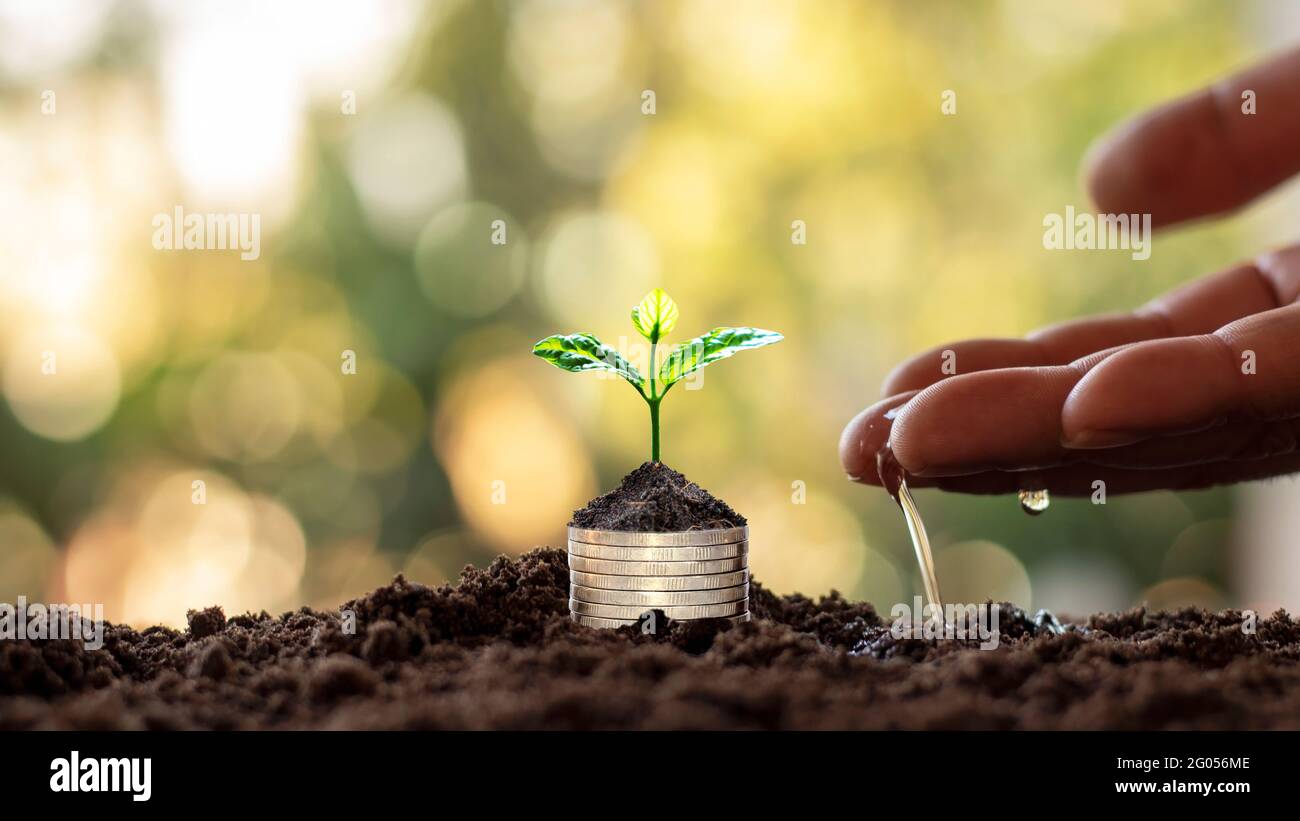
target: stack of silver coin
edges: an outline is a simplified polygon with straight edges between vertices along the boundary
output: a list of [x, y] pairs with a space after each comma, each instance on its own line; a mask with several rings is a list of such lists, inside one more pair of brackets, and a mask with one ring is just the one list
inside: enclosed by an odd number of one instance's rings
[[569, 605], [573, 620], [592, 627], [611, 628], [646, 622], [643, 617], [656, 609], [673, 621], [724, 618], [734, 621], [749, 621], [748, 526], [735, 528], [659, 533], [598, 530], [569, 527], [568, 548], [571, 587]]

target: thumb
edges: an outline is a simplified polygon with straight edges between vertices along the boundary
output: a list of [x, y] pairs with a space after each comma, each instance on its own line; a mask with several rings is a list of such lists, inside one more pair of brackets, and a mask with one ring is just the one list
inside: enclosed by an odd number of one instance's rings
[[1113, 131], [1090, 150], [1084, 164], [1087, 186], [1099, 211], [1106, 213], [1150, 213], [1156, 227], [1226, 212], [1245, 204], [1300, 171], [1300, 49], [1296, 49], [1145, 114]]

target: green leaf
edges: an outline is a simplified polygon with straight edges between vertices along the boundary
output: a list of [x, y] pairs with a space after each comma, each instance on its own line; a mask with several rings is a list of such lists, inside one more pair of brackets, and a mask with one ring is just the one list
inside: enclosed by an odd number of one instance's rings
[[638, 305], [632, 309], [632, 321], [639, 332], [652, 343], [656, 343], [673, 329], [679, 317], [679, 310], [674, 300], [661, 289], [657, 288], [647, 294]]
[[715, 362], [732, 356], [740, 351], [765, 346], [779, 341], [784, 338], [780, 333], [751, 327], [714, 329], [675, 348], [663, 362], [658, 376], [667, 388], [688, 375]]
[[613, 348], [604, 344], [591, 334], [576, 333], [567, 335], [553, 335], [535, 343], [533, 353], [560, 368], [569, 371], [608, 371], [620, 375], [640, 390], [645, 382], [638, 370]]

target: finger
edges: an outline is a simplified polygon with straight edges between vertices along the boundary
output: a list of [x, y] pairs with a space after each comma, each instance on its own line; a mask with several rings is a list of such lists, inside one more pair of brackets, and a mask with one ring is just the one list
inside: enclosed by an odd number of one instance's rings
[[915, 391], [889, 397], [867, 408], [851, 420], [842, 432], [839, 449], [842, 466], [850, 479], [870, 484], [880, 484], [876, 466], [876, 456], [888, 442], [891, 424], [897, 410], [915, 395]]
[[[1300, 49], [1296, 49], [1138, 117], [1107, 135], [1090, 152], [1084, 166], [1088, 187], [1100, 213], [1151, 213], [1154, 226], [1170, 225], [1194, 218], [1227, 212], [1262, 194], [1300, 170]], [[1256, 113], [1245, 113], [1243, 95], [1251, 91]]]
[[1231, 323], [1213, 334], [1149, 341], [1094, 355], [1066, 366], [993, 370], [953, 377], [919, 392], [896, 416], [889, 439], [898, 462], [911, 474], [925, 476], [963, 475], [991, 470], [1047, 468], [1080, 460], [1068, 451], [1115, 447], [1166, 434], [1204, 430], [1228, 419], [1267, 421], [1300, 416], [1300, 370], [1289, 366], [1289, 352], [1300, 335], [1300, 305], [1291, 305]]
[[954, 376], [921, 391], [897, 412], [888, 440], [900, 465], [910, 474], [927, 476], [960, 475], [1000, 469], [1046, 468], [1083, 457], [1062, 447], [1061, 409], [1073, 389], [1089, 370], [1116, 353], [1114, 348], [1062, 366], [1001, 369]]
[[1099, 316], [1065, 322], [1032, 333], [1026, 339], [977, 339], [936, 347], [902, 363], [885, 379], [884, 395], [923, 389], [947, 376], [1001, 368], [1064, 365], [1098, 351], [1142, 341], [1173, 336], [1209, 333], [1237, 319], [1277, 307], [1282, 296], [1293, 300], [1300, 287], [1300, 245], [1262, 257], [1257, 263], [1245, 263], [1194, 281], [1157, 298], [1133, 312]]
[[[1245, 462], [1277, 458], [1300, 452], [1300, 417], [1282, 420], [1226, 425], [1196, 433], [1156, 437], [1129, 445], [1086, 451], [1059, 449], [1057, 456], [1057, 467], [1039, 468], [1039, 472], [1054, 471], [1065, 465], [1093, 476], [1104, 470], [1117, 469], [1126, 473], [1136, 471], [1165, 471], [1224, 461]], [[909, 479], [910, 483], [919, 486], [942, 486], [946, 480], [963, 477], [923, 476]], [[881, 485], [880, 476], [873, 470], [864, 475], [852, 478], [867, 484]], [[1037, 475], [1032, 471], [1008, 471], [1022, 477]], [[987, 473], [970, 474], [983, 477]]]
[[[1042, 469], [1085, 460], [1086, 448], [1118, 448], [1090, 460], [1119, 467], [1175, 467], [1228, 458], [1259, 458], [1293, 450], [1297, 427], [1285, 421], [1300, 415], [1300, 372], [1287, 366], [1286, 353], [1300, 335], [1300, 305], [1292, 305], [1230, 324], [1215, 334], [1145, 342], [1096, 354], [1065, 366], [992, 370], [955, 377], [918, 393], [896, 413], [891, 430], [886, 431], [881, 417], [869, 443], [876, 448], [889, 441], [900, 464], [914, 476], [952, 476], [1001, 469]], [[1107, 412], [1122, 414], [1120, 427], [1079, 427], [1093, 416], [1071, 415], [1070, 404], [1078, 398], [1081, 414]], [[1231, 417], [1254, 421], [1222, 430], [1206, 430]], [[1254, 359], [1254, 373], [1238, 374], [1246, 352]], [[1192, 437], [1170, 438], [1167, 433], [1207, 431]], [[1105, 382], [1098, 381], [1102, 372], [1113, 375]], [[1260, 361], [1269, 364], [1264, 373], [1259, 370]]]
[[1080, 380], [1062, 408], [1063, 443], [1072, 448], [1112, 447], [1161, 433], [1200, 430], [1228, 419], [1273, 420], [1300, 415], [1300, 369], [1294, 366], [1294, 351], [1300, 336], [1300, 304], [1294, 304], [1236, 321], [1211, 334], [1140, 343], [1115, 353]]
[[1040, 471], [993, 471], [958, 477], [908, 477], [908, 486], [914, 488], [935, 488], [947, 491], [984, 495], [1010, 494], [1022, 489], [1046, 489], [1055, 496], [1095, 496], [1100, 489], [1106, 496], [1157, 490], [1196, 490], [1215, 486], [1282, 476], [1300, 471], [1300, 454], [1293, 453], [1259, 460], [1213, 462], [1173, 469], [1124, 469], [1085, 464], [1063, 466]]

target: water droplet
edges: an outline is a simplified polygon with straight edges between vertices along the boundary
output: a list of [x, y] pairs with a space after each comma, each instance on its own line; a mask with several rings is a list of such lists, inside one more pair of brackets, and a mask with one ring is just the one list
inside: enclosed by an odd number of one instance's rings
[[1036, 516], [1047, 510], [1050, 504], [1050, 495], [1047, 489], [1033, 490], [1027, 490], [1021, 489], [1018, 494], [1021, 507], [1026, 514]]
[[1053, 635], [1062, 635], [1065, 631], [1065, 626], [1058, 620], [1056, 616], [1046, 609], [1041, 609], [1035, 614], [1033, 622], [1036, 628], [1041, 631], [1045, 631]]

